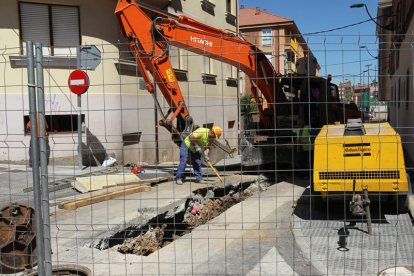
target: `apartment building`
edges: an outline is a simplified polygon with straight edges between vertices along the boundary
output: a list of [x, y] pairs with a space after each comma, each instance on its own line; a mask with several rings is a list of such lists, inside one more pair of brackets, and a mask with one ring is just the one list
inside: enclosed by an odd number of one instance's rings
[[[26, 41], [41, 42], [43, 46], [46, 107], [46, 117], [49, 127], [51, 152], [51, 159], [77, 160], [77, 135], [78, 127], [76, 117], [78, 112], [76, 95], [70, 93], [68, 86], [68, 76], [77, 66], [77, 46], [82, 45], [95, 45], [101, 53], [101, 62], [96, 68], [87, 70], [90, 81], [90, 89], [82, 97], [82, 120], [86, 130], [83, 134], [83, 147], [86, 154], [112, 155], [121, 163], [138, 162], [154, 163], [178, 160], [178, 151], [166, 129], [156, 126], [161, 114], [155, 112], [153, 97], [146, 90], [145, 83], [139, 74], [126, 45], [114, 13], [117, 0], [8, 0], [2, 2], [0, 12], [1, 75], [0, 80], [0, 161], [25, 162], [28, 158], [27, 151], [29, 146], [30, 136], [24, 127], [29, 118], [29, 109], [27, 79]], [[170, 46], [169, 55], [186, 102], [195, 124], [209, 126], [213, 124], [221, 125], [231, 146], [237, 146], [238, 104], [236, 69], [220, 62]], [[217, 28], [236, 30], [237, 0], [168, 1], [162, 0], [145, 0], [146, 4], [174, 15], [183, 14]], [[166, 111], [169, 106], [158, 92], [156, 96]]]
[[254, 8], [245, 7], [241, 7], [240, 11], [239, 26], [240, 31], [248, 41], [258, 46], [266, 55], [273, 65], [276, 71], [282, 75], [292, 74], [296, 73], [296, 62], [299, 58], [304, 57], [311, 53], [309, 48], [294, 21], [294, 20], [271, 13], [258, 7]]

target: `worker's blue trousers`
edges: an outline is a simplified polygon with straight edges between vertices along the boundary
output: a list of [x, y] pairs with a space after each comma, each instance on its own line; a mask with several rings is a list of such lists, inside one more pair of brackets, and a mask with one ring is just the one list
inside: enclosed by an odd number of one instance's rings
[[180, 162], [177, 170], [176, 179], [184, 179], [185, 177], [185, 170], [186, 164], [188, 157], [188, 155], [190, 155], [191, 161], [194, 171], [195, 177], [195, 181], [198, 182], [202, 180], [201, 165], [201, 157], [200, 153], [196, 152], [196, 153], [191, 152], [187, 146], [184, 141], [183, 141], [180, 147]]

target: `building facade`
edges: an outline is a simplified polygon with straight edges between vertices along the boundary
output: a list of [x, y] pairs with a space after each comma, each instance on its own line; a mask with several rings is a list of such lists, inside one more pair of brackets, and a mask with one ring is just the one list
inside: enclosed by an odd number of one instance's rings
[[297, 60], [310, 54], [310, 50], [294, 21], [291, 19], [270, 13], [257, 7], [255, 8], [241, 7], [240, 11], [239, 26], [240, 31], [246, 39], [251, 43], [257, 45], [260, 50], [264, 52], [273, 65], [277, 73], [283, 75], [294, 74], [297, 72], [296, 65]]
[[384, 0], [379, 2], [378, 9], [378, 20], [377, 35], [379, 39], [379, 50], [378, 65], [380, 78], [379, 81], [379, 99], [388, 101], [388, 118], [390, 122], [398, 131], [401, 135], [405, 152], [405, 157], [409, 167], [414, 165], [414, 120], [412, 119], [414, 115], [413, 92], [414, 53], [412, 44], [414, 29], [414, 22], [413, 18], [414, 10], [414, 1], [410, 0]]
[[[26, 41], [41, 42], [43, 46], [46, 107], [46, 119], [49, 125], [51, 156], [54, 160], [77, 158], [77, 96], [70, 93], [68, 86], [68, 75], [77, 67], [77, 46], [82, 45], [94, 45], [101, 51], [101, 62], [95, 69], [87, 70], [90, 81], [90, 87], [87, 93], [82, 96], [82, 118], [85, 128], [83, 143], [84, 152], [96, 153], [114, 156], [120, 163], [139, 162], [155, 163], [178, 160], [178, 150], [174, 145], [168, 132], [156, 125], [161, 115], [156, 113], [152, 96], [146, 90], [145, 83], [139, 75], [114, 14], [117, 0], [30, 0], [24, 1], [10, 0], [2, 2], [0, 13], [0, 43], [3, 47], [0, 68], [2, 75], [0, 79], [0, 161], [24, 161], [28, 159], [27, 150], [29, 146], [30, 136], [24, 127], [29, 117], [27, 78]], [[170, 58], [191, 115], [193, 116], [195, 124], [202, 126], [219, 125], [223, 127], [225, 137], [233, 147], [237, 147], [238, 105], [237, 84], [227, 81], [236, 79], [236, 69], [209, 58], [194, 54], [182, 49], [170, 47]], [[175, 1], [147, 0], [147, 4], [175, 15], [183, 14], [217, 28], [236, 31], [237, 0], [220, 1], [216, 0], [191, 1], [173, 0]], [[168, 105], [158, 92], [157, 97], [166, 112]]]

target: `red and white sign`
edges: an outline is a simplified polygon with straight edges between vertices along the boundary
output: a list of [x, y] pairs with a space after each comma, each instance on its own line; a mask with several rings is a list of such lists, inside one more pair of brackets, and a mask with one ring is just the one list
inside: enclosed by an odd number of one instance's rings
[[71, 73], [68, 80], [68, 85], [72, 93], [79, 95], [83, 94], [84, 93], [88, 90], [89, 86], [89, 78], [87, 74], [84, 71], [80, 70], [76, 70], [72, 72]]

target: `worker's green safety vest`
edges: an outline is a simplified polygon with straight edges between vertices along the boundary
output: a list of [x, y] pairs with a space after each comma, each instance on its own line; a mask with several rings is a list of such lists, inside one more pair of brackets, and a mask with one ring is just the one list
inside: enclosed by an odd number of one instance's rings
[[310, 139], [309, 127], [310, 126], [306, 125], [304, 127], [300, 129], [297, 133], [298, 149], [299, 150], [308, 151], [312, 150], [312, 145]]
[[[199, 128], [192, 133], [192, 134], [197, 141], [197, 144], [202, 147], [208, 146], [210, 142], [210, 140], [208, 136], [208, 134], [210, 130], [207, 128]], [[189, 138], [190, 135], [186, 137], [184, 141], [187, 146], [191, 152], [195, 153], [196, 151], [194, 147], [193, 147]]]

